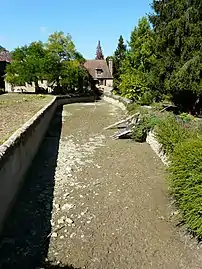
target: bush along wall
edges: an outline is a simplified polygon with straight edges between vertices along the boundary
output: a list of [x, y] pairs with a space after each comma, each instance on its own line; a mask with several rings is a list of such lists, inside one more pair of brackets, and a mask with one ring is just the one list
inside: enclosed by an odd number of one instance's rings
[[200, 125], [196, 119], [192, 118], [188, 115], [181, 115], [177, 117], [172, 114], [168, 114], [162, 118], [155, 127], [155, 131], [157, 139], [161, 144], [164, 151], [168, 157], [170, 165], [168, 169], [168, 179], [171, 194], [174, 198], [183, 222], [190, 232], [197, 236], [201, 241], [202, 237], [202, 141]]
[[202, 240], [202, 140], [199, 138], [191, 138], [177, 144], [171, 156], [171, 164], [169, 168], [169, 180], [171, 192], [175, 199], [178, 206], [184, 222], [188, 229], [198, 237]]
[[168, 177], [168, 181], [170, 189], [170, 192], [174, 199], [179, 210], [180, 221], [185, 224], [188, 230], [202, 241], [202, 134], [201, 121], [189, 115], [184, 113], [178, 116], [175, 115], [169, 112], [161, 113], [148, 110], [142, 108], [134, 107], [133, 113], [139, 110], [141, 114], [140, 117], [139, 122], [133, 133], [133, 139], [138, 142], [144, 142], [148, 132], [153, 129], [158, 142], [162, 145], [162, 148], [169, 160]]

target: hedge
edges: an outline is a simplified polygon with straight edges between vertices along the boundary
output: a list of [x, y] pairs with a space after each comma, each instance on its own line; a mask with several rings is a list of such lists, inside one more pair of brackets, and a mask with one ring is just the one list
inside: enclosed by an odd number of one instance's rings
[[153, 128], [155, 131], [156, 137], [163, 149], [169, 159], [170, 166], [168, 169], [168, 176], [171, 194], [174, 198], [184, 223], [190, 232], [191, 232], [199, 238], [202, 239], [202, 139], [200, 122], [189, 115], [185, 114], [178, 116], [171, 113], [159, 114], [157, 115], [150, 111], [145, 112], [141, 114], [139, 123], [134, 132], [133, 137], [137, 142], [144, 142], [147, 132]]
[[177, 144], [170, 158], [171, 162], [169, 169], [169, 180], [171, 192], [174, 197], [182, 215], [185, 223], [189, 230], [193, 232], [197, 236], [202, 240], [202, 140], [198, 138], [194, 139], [189, 139]]

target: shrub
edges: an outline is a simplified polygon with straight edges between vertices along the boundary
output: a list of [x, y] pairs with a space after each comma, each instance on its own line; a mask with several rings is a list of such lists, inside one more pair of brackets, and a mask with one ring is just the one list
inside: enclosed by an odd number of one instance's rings
[[129, 114], [134, 114], [138, 112], [139, 112], [140, 108], [140, 105], [139, 105], [135, 103], [132, 103], [127, 105], [127, 110]]
[[188, 123], [195, 120], [194, 116], [191, 115], [187, 113], [181, 113], [179, 116], [180, 120], [181, 119], [186, 123]]
[[169, 180], [171, 191], [182, 214], [185, 223], [190, 230], [196, 235], [202, 239], [202, 139], [189, 139], [185, 141], [176, 145], [171, 157], [171, 164], [169, 170]]
[[179, 124], [173, 114], [166, 114], [166, 116], [160, 120], [159, 121], [155, 130], [155, 133], [157, 138], [159, 142], [162, 146], [162, 148], [166, 154], [170, 155], [173, 151], [176, 145], [180, 142], [184, 141], [186, 138], [191, 136], [187, 130], [181, 125]]
[[144, 118], [140, 119], [140, 120], [134, 130], [132, 134], [132, 139], [133, 139], [137, 142], [144, 142], [146, 140], [147, 132], [147, 124]]
[[145, 142], [146, 140], [147, 133], [154, 128], [159, 121], [158, 117], [156, 115], [147, 112], [141, 116], [139, 121], [133, 132], [132, 137], [136, 142]]
[[144, 105], [149, 105], [153, 103], [154, 99], [154, 95], [151, 91], [147, 90], [147, 91], [143, 93], [143, 94], [138, 102], [139, 104]]

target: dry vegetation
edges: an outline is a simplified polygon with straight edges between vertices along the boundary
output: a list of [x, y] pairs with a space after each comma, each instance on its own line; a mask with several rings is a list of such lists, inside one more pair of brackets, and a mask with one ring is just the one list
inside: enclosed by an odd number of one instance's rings
[[27, 121], [37, 112], [45, 105], [51, 100], [52, 96], [43, 95], [25, 94], [5, 94], [0, 96], [0, 144], [1, 144], [7, 140], [12, 134], [14, 132], [19, 128]]

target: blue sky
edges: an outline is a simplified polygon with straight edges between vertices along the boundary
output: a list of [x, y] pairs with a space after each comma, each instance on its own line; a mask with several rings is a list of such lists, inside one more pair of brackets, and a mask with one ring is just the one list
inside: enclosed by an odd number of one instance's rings
[[28, 0], [5, 0], [1, 2], [0, 30], [0, 44], [10, 50], [18, 46], [24, 45], [37, 40], [46, 41], [50, 33], [61, 30], [66, 33], [70, 33], [78, 51], [82, 53], [86, 59], [90, 59], [95, 57], [95, 52], [98, 40], [100, 40], [105, 57], [111, 55], [116, 48], [118, 37], [122, 34], [125, 40], [129, 40], [130, 34], [135, 25], [137, 25], [138, 20], [147, 13], [151, 12], [150, 0], [89, 0], [36, 0], [32, 1]]

